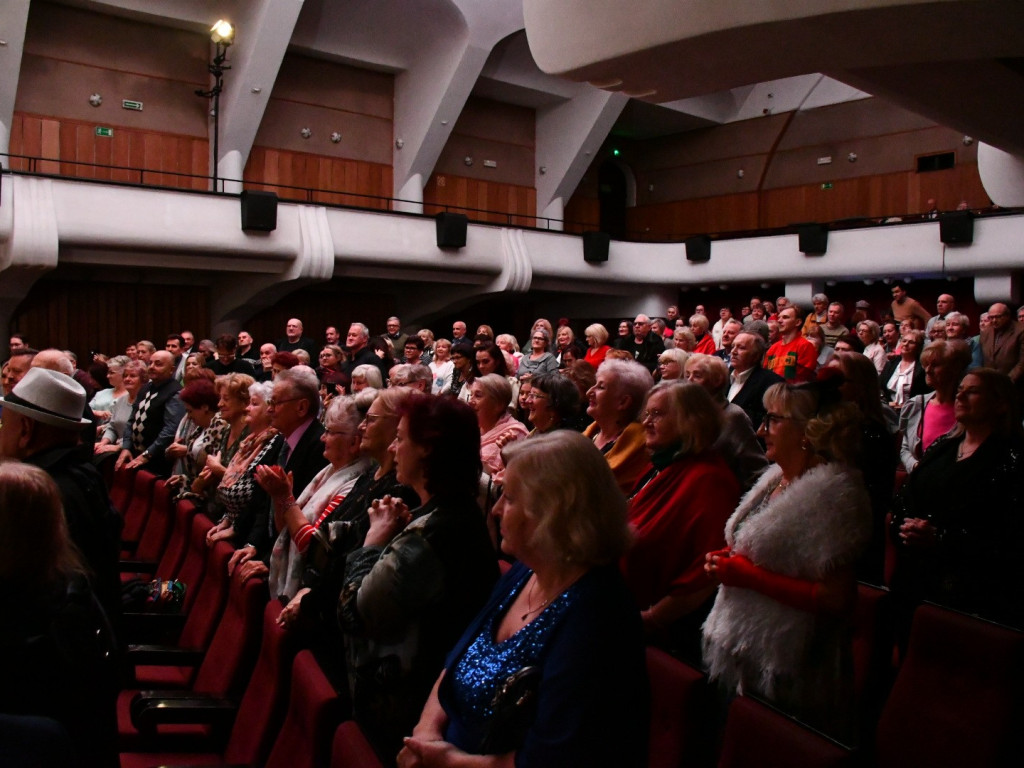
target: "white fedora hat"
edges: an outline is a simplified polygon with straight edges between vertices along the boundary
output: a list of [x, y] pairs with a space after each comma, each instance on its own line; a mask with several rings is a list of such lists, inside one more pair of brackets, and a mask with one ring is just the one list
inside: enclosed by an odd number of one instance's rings
[[0, 398], [0, 403], [4, 411], [11, 410], [43, 424], [71, 429], [91, 423], [83, 415], [86, 402], [86, 393], [83, 387], [69, 376], [52, 370], [41, 368], [30, 368], [23, 378], [5, 398]]

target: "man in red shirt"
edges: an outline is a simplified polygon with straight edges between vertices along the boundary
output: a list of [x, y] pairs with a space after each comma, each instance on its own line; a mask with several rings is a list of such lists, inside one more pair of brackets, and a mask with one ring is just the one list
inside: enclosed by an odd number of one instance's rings
[[799, 383], [813, 380], [817, 364], [817, 352], [813, 344], [801, 335], [801, 322], [799, 318], [799, 310], [792, 304], [778, 314], [781, 339], [771, 346], [766, 353], [763, 367], [780, 375], [789, 383]]

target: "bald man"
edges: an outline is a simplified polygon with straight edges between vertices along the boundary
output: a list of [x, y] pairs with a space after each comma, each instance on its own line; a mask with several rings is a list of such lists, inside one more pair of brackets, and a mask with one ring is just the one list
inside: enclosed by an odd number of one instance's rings
[[982, 330], [980, 340], [984, 364], [1008, 375], [1020, 389], [1024, 383], [1024, 327], [1015, 320], [1008, 305], [1004, 303], [994, 303], [988, 311], [989, 326]]
[[926, 338], [931, 330], [935, 322], [941, 319], [945, 321], [949, 315], [957, 310], [955, 298], [949, 294], [943, 294], [938, 297], [936, 304], [937, 314], [929, 319], [926, 325]]
[[313, 339], [303, 335], [304, 327], [302, 321], [297, 318], [290, 318], [286, 324], [286, 336], [275, 343], [277, 351], [286, 351], [293, 352], [298, 349], [304, 349], [309, 355], [311, 360], [317, 360], [320, 348]]
[[158, 475], [168, 476], [172, 463], [165, 456], [166, 449], [173, 440], [177, 429], [185, 413], [184, 405], [179, 396], [181, 386], [174, 378], [174, 359], [170, 352], [162, 350], [153, 353], [149, 366], [149, 381], [139, 392], [134, 403], [122, 444], [122, 450], [117, 460], [116, 468], [123, 466], [133, 469], [144, 467]]

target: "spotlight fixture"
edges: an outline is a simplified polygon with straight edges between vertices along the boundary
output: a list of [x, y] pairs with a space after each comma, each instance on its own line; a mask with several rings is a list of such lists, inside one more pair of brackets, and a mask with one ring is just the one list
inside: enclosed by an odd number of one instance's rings
[[331, 133], [330, 137], [331, 143], [338, 143], [341, 141], [342, 137], [341, 133], [337, 131]]
[[226, 62], [227, 50], [233, 42], [235, 31], [234, 26], [225, 20], [221, 19], [214, 24], [210, 31], [210, 39], [215, 45], [214, 56], [207, 69], [214, 79], [213, 87], [208, 90], [195, 90], [196, 95], [205, 98], [212, 99], [213, 103], [210, 113], [213, 118], [213, 190], [218, 192], [219, 180], [219, 107], [220, 95], [223, 89], [223, 74], [231, 67]]
[[472, 156], [465, 156], [464, 159], [464, 164], [467, 166], [471, 166], [474, 164], [474, 160]]
[[847, 157], [848, 161], [851, 163], [857, 162], [858, 156], [855, 152], [850, 152]]
[[300, 131], [301, 136], [305, 139], [309, 139], [312, 135], [312, 130], [308, 127], [303, 127]]
[[222, 44], [229, 47], [233, 42], [235, 30], [232, 24], [226, 20], [220, 19], [211, 27], [210, 34], [211, 41], [217, 44]]
[[97, 93], [90, 94], [89, 101], [90, 105], [94, 107], [99, 107], [102, 103], [103, 99], [101, 94]]
[[539, 169], [539, 173], [544, 176], [547, 172], [547, 167], [545, 166], [540, 166]]
[[402, 149], [404, 146], [404, 140], [400, 138], [396, 139], [395, 140], [395, 145], [397, 149]]

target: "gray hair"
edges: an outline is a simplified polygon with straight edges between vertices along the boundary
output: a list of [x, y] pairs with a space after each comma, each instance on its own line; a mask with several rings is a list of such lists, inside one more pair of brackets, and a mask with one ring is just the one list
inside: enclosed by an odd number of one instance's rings
[[272, 396], [273, 382], [269, 381], [255, 382], [249, 386], [249, 394], [250, 398], [254, 396], [266, 403]]
[[294, 396], [307, 400], [309, 404], [309, 413], [315, 417], [319, 412], [320, 407], [319, 388], [319, 382], [314, 370], [307, 365], [298, 365], [280, 372], [274, 378], [274, 384], [285, 383], [294, 392]]
[[360, 412], [355, 398], [347, 396], [333, 398], [327, 409], [324, 421], [326, 426], [350, 432], [354, 435], [363, 417]]
[[351, 378], [359, 377], [363, 378], [368, 385], [376, 389], [383, 389], [383, 380], [379, 369], [375, 366], [371, 364], [363, 364], [355, 367], [351, 373]]
[[644, 400], [647, 393], [654, 385], [653, 375], [642, 365], [633, 360], [624, 360], [608, 358], [598, 367], [598, 373], [607, 376], [611, 379], [613, 388], [617, 392], [630, 397], [630, 407], [625, 413], [631, 422], [636, 420], [643, 406]]

